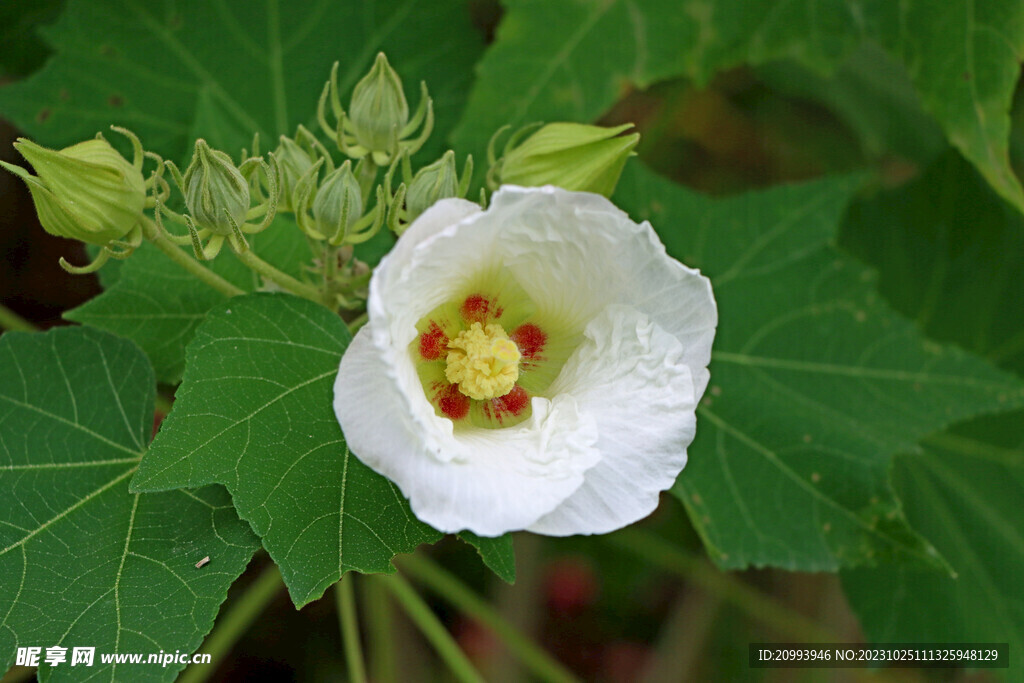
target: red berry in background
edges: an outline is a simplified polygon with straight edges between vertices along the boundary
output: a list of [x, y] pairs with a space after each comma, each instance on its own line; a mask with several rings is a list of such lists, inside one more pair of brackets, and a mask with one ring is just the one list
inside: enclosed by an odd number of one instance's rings
[[597, 576], [587, 560], [577, 557], [565, 557], [552, 561], [548, 566], [545, 573], [544, 588], [548, 606], [554, 611], [572, 613], [578, 612], [592, 604], [597, 597], [599, 586]]

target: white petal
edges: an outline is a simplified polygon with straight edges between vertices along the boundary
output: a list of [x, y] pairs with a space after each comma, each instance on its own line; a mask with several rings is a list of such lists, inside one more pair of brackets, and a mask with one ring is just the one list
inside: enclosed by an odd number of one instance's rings
[[585, 328], [586, 339], [563, 368], [552, 389], [575, 397], [580, 409], [596, 422], [601, 461], [586, 472], [584, 484], [559, 507], [530, 526], [528, 530], [549, 535], [589, 534], [610, 532], [645, 517], [657, 507], [659, 492], [670, 487], [686, 463], [686, 449], [694, 438], [696, 399], [692, 377], [679, 341], [638, 310], [619, 305], [608, 307]]
[[466, 427], [455, 433], [451, 421], [436, 416], [415, 376], [411, 388], [393, 354], [374, 345], [372, 332], [364, 327], [356, 336], [343, 357], [335, 387], [334, 407], [350, 448], [365, 464], [392, 480], [409, 499], [416, 517], [444, 532], [468, 529], [482, 536], [496, 536], [511, 530], [523, 529], [570, 496], [583, 483], [583, 473], [600, 458], [594, 446], [597, 429], [591, 420], [579, 412], [571, 394], [550, 400], [533, 398], [531, 419], [512, 428], [495, 430]]
[[553, 187], [537, 188], [504, 187], [492, 197], [491, 209], [473, 225], [479, 230], [500, 219], [502, 236], [498, 248], [503, 261], [532, 298], [555, 316], [581, 329], [609, 303], [625, 304], [644, 312], [683, 344], [683, 358], [694, 375], [698, 399], [706, 389], [711, 348], [717, 321], [717, 310], [708, 278], [669, 257], [649, 223], [637, 224], [604, 197], [589, 193], [570, 192]]

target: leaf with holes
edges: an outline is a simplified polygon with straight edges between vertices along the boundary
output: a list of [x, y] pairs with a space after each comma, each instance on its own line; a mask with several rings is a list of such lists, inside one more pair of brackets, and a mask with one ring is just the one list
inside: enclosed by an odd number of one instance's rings
[[346, 571], [393, 572], [391, 561], [396, 553], [413, 551], [420, 543], [437, 541], [441, 534], [418, 521], [395, 486], [363, 464], [348, 451], [332, 407], [333, 385], [340, 359], [351, 338], [342, 319], [318, 304], [284, 294], [254, 294], [235, 298], [211, 312], [188, 346], [185, 376], [174, 406], [132, 481], [132, 491], [153, 491], [220, 483], [228, 488], [240, 517], [249, 522], [281, 570], [293, 600], [299, 607], [317, 598]]
[[618, 196], [634, 217], [651, 219], [671, 254], [711, 276], [721, 319], [711, 363], [711, 385], [698, 411], [698, 428], [688, 464], [672, 490], [685, 504], [712, 557], [725, 568], [767, 565], [804, 570], [832, 570], [890, 558], [934, 564], [937, 556], [907, 525], [886, 479], [893, 454], [914, 449], [919, 438], [973, 415], [1024, 406], [1024, 384], [969, 353], [930, 342], [880, 301], [873, 288], [873, 273], [831, 247], [842, 212], [858, 183], [856, 179], [834, 179], [718, 200], [707, 199], [635, 167], [623, 178]]
[[[191, 134], [206, 136], [211, 144], [236, 154], [258, 132], [266, 147], [301, 123], [314, 128], [317, 101], [333, 62], [339, 59], [342, 90], [346, 92], [367, 72], [377, 51], [385, 51], [403, 79], [409, 96], [417, 103], [419, 80], [427, 80], [437, 113], [435, 132], [423, 154], [440, 154], [442, 143], [464, 101], [473, 66], [482, 46], [471, 26], [466, 5], [455, 0], [421, 3], [410, 0], [389, 0], [373, 3], [341, 3], [328, 0], [289, 6], [275, 0], [181, 1], [166, 5], [138, 0], [70, 0], [60, 20], [41, 34], [57, 53], [38, 74], [0, 90], [0, 112], [36, 141], [54, 148], [89, 138], [113, 123], [133, 129], [149, 148], [173, 159], [183, 159], [191, 148]], [[196, 130], [195, 121], [203, 121], [203, 129]]]
[[632, 85], [644, 87], [655, 80], [682, 75], [704, 84], [715, 72], [744, 63], [759, 64], [790, 58], [819, 71], [831, 71], [867, 40], [881, 45], [905, 65], [924, 106], [943, 128], [948, 139], [973, 163], [1000, 194], [1024, 212], [1024, 192], [1009, 163], [1010, 106], [1024, 56], [1024, 4], [1016, 0], [910, 0], [906, 2], [849, 3], [818, 0], [796, 3], [777, 0], [694, 0], [680, 4], [669, 0], [589, 0], [557, 4], [542, 0], [511, 0], [494, 39], [478, 68], [479, 75], [453, 139], [468, 152], [481, 153], [491, 135], [503, 124], [519, 125], [538, 120], [596, 120]]
[[[0, 486], [4, 491], [0, 528], [0, 652], [4, 653], [4, 668], [13, 663], [17, 647], [67, 647], [67, 665], [39, 668], [43, 680], [80, 680], [81, 667], [70, 669], [72, 647], [95, 647], [97, 655], [88, 677], [97, 680], [172, 681], [182, 665], [162, 667], [102, 664], [98, 653], [193, 652], [210, 629], [230, 584], [240, 575], [259, 544], [245, 523], [238, 519], [223, 488], [217, 487], [157, 494], [129, 494], [128, 485], [152, 431], [155, 378], [145, 357], [132, 343], [88, 328], [58, 328], [44, 334], [7, 333], [0, 337]], [[199, 571], [194, 564], [207, 555], [212, 561]]]

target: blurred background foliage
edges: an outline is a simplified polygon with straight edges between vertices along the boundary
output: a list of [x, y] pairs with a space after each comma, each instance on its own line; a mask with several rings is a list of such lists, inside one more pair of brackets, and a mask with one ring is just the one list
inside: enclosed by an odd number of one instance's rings
[[[476, 156], [496, 124], [555, 117], [609, 124], [634, 122], [642, 134], [638, 157], [658, 173], [705, 194], [721, 196], [836, 174], [866, 171], [867, 183], [846, 211], [837, 245], [878, 272], [877, 286], [884, 299], [934, 340], [957, 344], [1018, 375], [1024, 374], [1024, 228], [1017, 188], [1004, 171], [1024, 172], [1024, 89], [1017, 87], [1009, 101], [1006, 169], [979, 160], [979, 142], [961, 137], [956, 116], [936, 104], [935, 46], [892, 35], [885, 3], [874, 5], [857, 33], [819, 17], [834, 33], [809, 31], [792, 4], [744, 51], [722, 38], [729, 51], [686, 49], [707, 35], [680, 30], [682, 13], [706, 21], [712, 36], [731, 29], [702, 13], [705, 3], [541, 3], [470, 0], [409, 17], [411, 2], [392, 15], [388, 4], [315, 27], [285, 72], [319, 69], [286, 85], [290, 126], [311, 114], [328, 63], [351, 51], [359, 60], [385, 48], [411, 91], [421, 77], [431, 86], [439, 121], [432, 155], [447, 141]], [[657, 513], [637, 527], [599, 538], [545, 539], [522, 534], [516, 538], [518, 581], [510, 587], [485, 571], [469, 546], [448, 539], [433, 549], [434, 556], [582, 677], [598, 681], [751, 680], [991, 680], [995, 674], [898, 669], [874, 675], [838, 670], [752, 670], [747, 667], [747, 643], [759, 641], [959, 640], [1024, 642], [1024, 532], [1019, 497], [1024, 488], [1024, 414], [980, 418], [924, 439], [919, 450], [897, 457], [891, 474], [908, 519], [952, 564], [960, 577], [897, 566], [819, 574], [760, 569], [726, 573], [712, 567], [680, 502], [667, 494]], [[113, 122], [129, 125], [167, 156], [182, 158], [190, 136], [201, 134], [232, 150], [247, 142], [249, 134], [226, 125], [216, 88], [175, 86], [185, 76], [145, 56], [166, 47], [121, 35], [131, 53], [122, 55], [105, 41], [102, 28], [115, 20], [87, 2], [43, 1], [0, 3], [0, 104], [9, 121], [0, 121], [0, 159], [16, 161], [10, 141], [24, 133], [54, 147], [85, 137]], [[0, 295], [5, 305], [43, 326], [62, 324], [60, 315], [101, 291], [95, 278], [66, 276], [55, 263], [71, 246], [42, 234], [20, 181], [4, 173], [0, 177]], [[282, 591], [218, 668], [219, 680], [330, 680], [344, 676], [334, 603], [326, 597], [296, 612]], [[525, 680], [499, 639], [472, 618], [437, 598], [432, 604], [489, 680]], [[372, 660], [374, 666], [424, 673], [417, 680], [446, 680], [442, 665], [398, 612], [388, 612], [387, 628], [395, 661]], [[963, 76], [1017, 81], [1023, 42], [1021, 12], [995, 0], [984, 20], [1017, 37], [997, 71]], [[550, 69], [536, 92], [510, 96], [505, 110], [495, 104], [502, 73]], [[251, 103], [272, 100], [257, 60], [240, 50], [224, 70], [252, 81]], [[218, 3], [208, 3], [211, 24], [262, 50], [264, 38], [243, 23], [225, 28]], [[941, 4], [942, 38], [952, 44], [967, 29], [948, 17], [962, 4], [915, 2], [916, 12]], [[153, 69], [152, 92], [119, 92], [115, 80], [134, 69]], [[280, 109], [256, 104], [247, 111], [269, 135], [280, 131]], [[620, 22], [632, 11], [646, 15], [643, 46]], [[257, 576], [268, 560], [262, 555], [229, 595], [228, 606]], [[188, 126], [164, 126], [157, 114], [188, 108]], [[377, 27], [374, 41], [344, 42], [364, 28], [360, 21]], [[579, 37], [585, 44], [547, 39], [543, 32]], [[576, 92], [572, 83], [589, 79], [602, 85]], [[538, 45], [532, 62], [523, 61], [523, 45]], [[97, 86], [95, 63], [113, 80]], [[724, 1], [720, 5], [740, 13], [743, 5]], [[170, 2], [158, 8], [172, 14], [181, 8]], [[58, 61], [54, 49], [80, 58]], [[1018, 659], [1009, 677], [1022, 681]], [[42, 104], [55, 87], [58, 103]], [[548, 54], [551, 44], [570, 53]]]

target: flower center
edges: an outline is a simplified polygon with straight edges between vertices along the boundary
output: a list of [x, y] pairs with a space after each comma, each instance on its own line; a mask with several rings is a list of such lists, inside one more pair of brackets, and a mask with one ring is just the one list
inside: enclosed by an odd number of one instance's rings
[[506, 395], [512, 390], [519, 376], [520, 351], [499, 324], [487, 324], [485, 328], [480, 322], [473, 322], [470, 328], [460, 332], [448, 345], [445, 374], [448, 381], [458, 386], [460, 392], [476, 400], [492, 399]]

